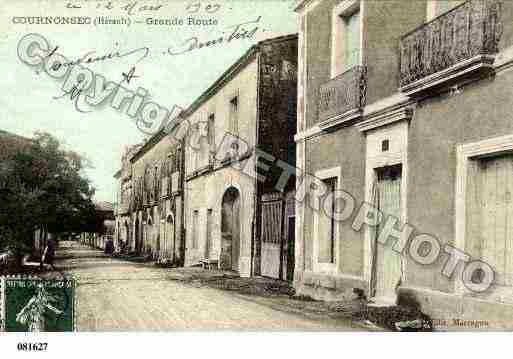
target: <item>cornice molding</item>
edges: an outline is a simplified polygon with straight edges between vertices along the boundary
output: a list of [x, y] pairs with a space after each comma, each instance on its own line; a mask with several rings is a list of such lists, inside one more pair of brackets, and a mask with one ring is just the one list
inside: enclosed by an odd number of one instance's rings
[[359, 131], [364, 132], [384, 126], [397, 122], [402, 121], [408, 121], [412, 119], [414, 110], [414, 106], [410, 103], [400, 103], [402, 104], [397, 104], [366, 115], [363, 121], [355, 125]]
[[301, 14], [302, 13], [306, 11], [308, 11], [315, 6], [316, 6], [319, 1], [320, 0], [300, 0], [294, 9], [294, 11]]
[[[378, 127], [404, 119], [411, 119], [413, 113], [413, 109], [415, 105], [415, 101], [400, 93], [397, 93], [372, 104], [364, 107], [363, 111], [351, 114], [353, 120], [361, 115], [364, 121], [354, 124], [361, 131], [366, 131], [374, 127]], [[302, 142], [329, 132], [324, 129], [319, 123], [307, 129], [298, 133], [293, 137], [296, 143]], [[347, 118], [344, 118], [342, 123], [351, 121]], [[347, 113], [342, 115], [348, 116]]]

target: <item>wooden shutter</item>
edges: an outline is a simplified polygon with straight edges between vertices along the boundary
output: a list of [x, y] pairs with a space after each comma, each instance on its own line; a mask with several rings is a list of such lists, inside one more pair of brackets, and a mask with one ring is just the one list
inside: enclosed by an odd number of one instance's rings
[[512, 201], [513, 187], [513, 155], [505, 155], [503, 156], [481, 159], [470, 162], [468, 175], [467, 210], [466, 217], [467, 229], [466, 249], [473, 257], [480, 258], [494, 269], [496, 273], [496, 285], [509, 286], [513, 285], [513, 205]]

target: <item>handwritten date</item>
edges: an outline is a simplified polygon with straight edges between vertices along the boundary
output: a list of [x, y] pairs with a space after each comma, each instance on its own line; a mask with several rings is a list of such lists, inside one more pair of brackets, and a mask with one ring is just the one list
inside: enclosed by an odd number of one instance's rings
[[[150, 12], [150, 11], [155, 12], [163, 8], [163, 4], [140, 2], [142, 1], [131, 1], [125, 2], [120, 5], [116, 4], [115, 1], [106, 1], [104, 2], [100, 2], [96, 4], [96, 9], [101, 9], [112, 10], [116, 8], [126, 12], [129, 15], [134, 15], [139, 13]], [[210, 3], [206, 4], [199, 1], [195, 2], [192, 2], [187, 5], [185, 9], [189, 14], [198, 13], [202, 11], [209, 13], [215, 13], [221, 9], [221, 5], [217, 3]], [[79, 1], [68, 1], [66, 4], [66, 8], [71, 9], [81, 9], [83, 4]]]

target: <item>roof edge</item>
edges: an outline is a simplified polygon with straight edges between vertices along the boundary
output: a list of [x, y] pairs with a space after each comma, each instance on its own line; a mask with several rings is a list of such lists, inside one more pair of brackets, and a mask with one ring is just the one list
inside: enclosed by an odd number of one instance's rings
[[[298, 34], [295, 33], [262, 40], [253, 45], [236, 61], [211, 85], [185, 109], [176, 117], [177, 119], [181, 118], [182, 120], [193, 113], [210, 98], [236, 74], [246, 66], [261, 47], [269, 44], [292, 40], [298, 38]], [[159, 142], [165, 135], [164, 127], [148, 139], [130, 158], [130, 162], [134, 162]]]
[[313, 0], [301, 0], [303, 1], [299, 1], [299, 3], [295, 6], [294, 11], [297, 12], [305, 8], [307, 4], [308, 3], [312, 1]]
[[189, 106], [183, 111], [184, 116], [189, 116], [194, 112], [207, 100], [216, 93], [216, 91], [220, 88], [227, 82], [231, 80], [231, 76], [235, 75], [247, 65], [255, 54], [259, 51], [260, 47], [269, 44], [283, 41], [287, 41], [298, 38], [298, 34], [295, 33], [262, 40], [253, 45], [236, 61], [210, 86]]

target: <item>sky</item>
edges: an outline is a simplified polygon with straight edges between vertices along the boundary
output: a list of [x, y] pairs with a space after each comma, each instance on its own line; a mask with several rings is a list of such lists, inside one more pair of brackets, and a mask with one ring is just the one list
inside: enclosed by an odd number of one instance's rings
[[[36, 131], [46, 131], [57, 137], [66, 148], [80, 153], [91, 161], [93, 168], [86, 169], [86, 174], [96, 189], [95, 200], [114, 202], [116, 191], [115, 172], [120, 169], [122, 154], [127, 146], [139, 143], [146, 137], [124, 110], [118, 111], [110, 106], [78, 107], [92, 112], [81, 113], [75, 109], [74, 102], [62, 92], [63, 80], [53, 78], [36, 66], [25, 64], [18, 56], [18, 46], [21, 38], [31, 33], [44, 37], [52, 49], [58, 46], [57, 52], [70, 60], [76, 60], [93, 51], [90, 56], [101, 56], [118, 51], [122, 54], [141, 48], [148, 48], [148, 54], [144, 59], [141, 50], [120, 58], [116, 57], [88, 64], [87, 68], [111, 81], [119, 82], [135, 67], [132, 77], [126, 87], [134, 92], [139, 86], [147, 90], [151, 101], [169, 109], [175, 105], [186, 107], [216, 80], [220, 75], [255, 43], [265, 39], [298, 32], [293, 0], [260, 0], [166, 1], [124, 0], [112, 1], [112, 9], [108, 8], [109, 0], [9, 0], [0, 2], [0, 65], [3, 71], [0, 82], [0, 129], [29, 137]], [[258, 30], [252, 39], [241, 39], [172, 56], [168, 52], [176, 53], [189, 38], [197, 37], [199, 41], [206, 41], [229, 35], [235, 25], [256, 20], [260, 16]], [[92, 22], [99, 17], [111, 19], [125, 19], [126, 25], [28, 24], [27, 17], [90, 17]], [[148, 18], [154, 19], [183, 20], [184, 25], [147, 25]], [[189, 17], [217, 25], [188, 25]], [[67, 9], [68, 3], [77, 8]]]

